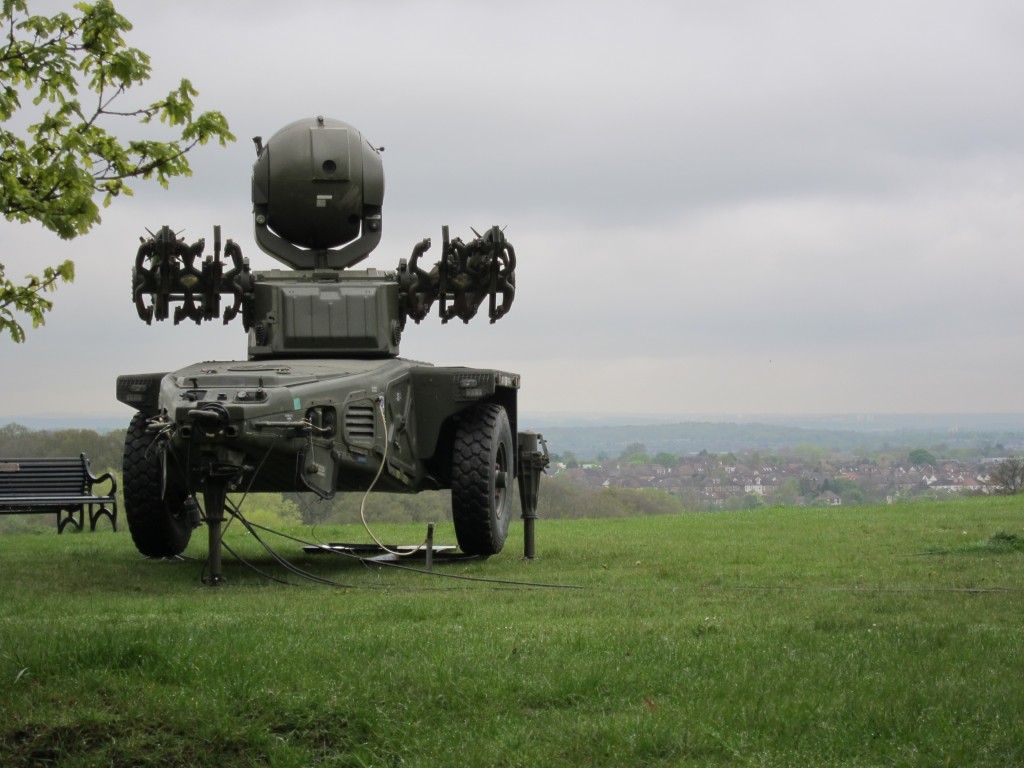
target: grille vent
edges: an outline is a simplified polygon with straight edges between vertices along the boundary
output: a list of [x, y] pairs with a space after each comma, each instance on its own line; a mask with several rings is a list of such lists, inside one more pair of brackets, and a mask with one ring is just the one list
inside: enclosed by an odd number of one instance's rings
[[344, 432], [346, 443], [372, 446], [375, 434], [375, 407], [372, 401], [361, 401], [352, 403], [346, 407], [344, 419]]

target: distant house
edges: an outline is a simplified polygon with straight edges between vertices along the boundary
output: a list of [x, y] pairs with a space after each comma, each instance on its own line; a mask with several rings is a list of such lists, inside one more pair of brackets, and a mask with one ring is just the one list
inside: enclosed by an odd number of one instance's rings
[[761, 478], [755, 475], [753, 476], [745, 476], [740, 479], [743, 484], [743, 493], [750, 494], [763, 495], [763, 490], [761, 486]]
[[939, 490], [949, 493], [978, 492], [982, 491], [985, 487], [984, 481], [967, 473], [957, 473], [947, 476], [941, 477], [929, 487]]

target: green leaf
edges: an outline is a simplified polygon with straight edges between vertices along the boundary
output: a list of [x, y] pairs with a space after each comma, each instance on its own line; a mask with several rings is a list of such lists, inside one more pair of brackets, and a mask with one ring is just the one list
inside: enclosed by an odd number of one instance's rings
[[[235, 139], [224, 116], [215, 110], [195, 114], [196, 87], [186, 78], [160, 102], [138, 106], [123, 103], [134, 86], [147, 82], [151, 72], [150, 56], [127, 45], [125, 36], [133, 27], [109, 0], [76, 3], [73, 13], [31, 15], [26, 0], [2, 0], [0, 22], [7, 36], [0, 49], [0, 211], [8, 222], [37, 222], [64, 240], [84, 234], [100, 222], [100, 205], [109, 206], [116, 197], [133, 194], [127, 182], [133, 178], [152, 179], [166, 188], [173, 178], [192, 175], [188, 155], [195, 147], [215, 140], [222, 146]], [[18, 285], [0, 274], [0, 335], [6, 330], [15, 342], [24, 341], [24, 332], [16, 317], [20, 314], [39, 326], [52, 305], [39, 294], [52, 291], [58, 282], [73, 280], [73, 265], [66, 263]], [[167, 141], [148, 139], [121, 141], [125, 125], [148, 126], [154, 116], [178, 134]], [[26, 99], [39, 108], [23, 130], [6, 126], [20, 112]]]

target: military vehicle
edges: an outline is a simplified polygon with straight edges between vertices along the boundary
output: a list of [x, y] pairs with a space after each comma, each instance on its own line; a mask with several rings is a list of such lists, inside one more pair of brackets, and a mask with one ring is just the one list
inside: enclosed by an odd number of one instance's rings
[[117, 399], [136, 409], [124, 439], [123, 486], [126, 517], [136, 548], [147, 557], [175, 556], [184, 550], [194, 529], [205, 522], [209, 530], [210, 581], [221, 580], [220, 538], [230, 492], [303, 492], [327, 499], [339, 491], [413, 492], [451, 488], [451, 510], [458, 546], [466, 554], [488, 556], [502, 551], [510, 524], [513, 482], [518, 478], [528, 557], [532, 556], [539, 476], [547, 462], [546, 447], [537, 433], [518, 433], [518, 374], [500, 370], [434, 366], [399, 358], [399, 343], [409, 318], [419, 324], [436, 304], [442, 324], [456, 318], [468, 323], [485, 301], [491, 323], [507, 314], [515, 296], [516, 251], [497, 225], [465, 242], [442, 229], [441, 258], [428, 269], [422, 262], [432, 240], [421, 240], [394, 270], [354, 269], [381, 242], [384, 177], [380, 153], [352, 125], [319, 116], [293, 122], [264, 142], [257, 136], [252, 189], [255, 240], [261, 249], [290, 269], [254, 272], [235, 241], [221, 242], [219, 227], [214, 228], [213, 254], [205, 254], [204, 239], [188, 245], [167, 225], [141, 239], [132, 274], [133, 301], [142, 320], [241, 321], [248, 334], [248, 360], [200, 362], [172, 372], [121, 375], [117, 380]]

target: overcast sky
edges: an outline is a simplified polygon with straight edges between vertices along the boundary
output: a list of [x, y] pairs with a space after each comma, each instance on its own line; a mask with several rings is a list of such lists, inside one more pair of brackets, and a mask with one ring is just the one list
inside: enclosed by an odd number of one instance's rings
[[402, 356], [437, 363], [497, 367], [522, 373], [521, 408], [542, 424], [552, 413], [714, 414], [961, 412], [1024, 411], [1024, 307], [1024, 5], [1017, 0], [618, 2], [313, 2], [120, 0], [117, 8], [136, 25], [127, 42], [151, 54], [154, 73], [148, 101], [187, 76], [200, 91], [199, 108], [222, 110], [239, 140], [226, 148], [205, 147], [192, 154], [194, 176], [162, 189], [139, 182], [134, 197], [117, 200], [91, 235], [64, 244], [37, 226], [0, 222], [0, 257], [12, 277], [73, 257], [79, 277], [53, 295], [56, 308], [22, 346], [0, 339], [0, 416], [131, 415], [113, 396], [116, 374], [172, 369], [206, 359], [244, 359], [247, 341], [242, 326], [143, 324], [130, 301], [130, 271], [139, 236], [166, 223], [194, 241], [220, 223], [258, 270], [279, 266], [254, 245], [249, 186], [255, 134], [266, 138], [294, 119], [320, 114], [349, 122], [383, 152], [386, 186], [383, 242], [361, 266], [393, 268], [423, 236], [439, 242], [442, 224], [464, 238], [495, 223], [504, 226], [518, 256], [518, 293], [510, 315], [500, 321], [440, 324], [435, 315], [405, 331]]

